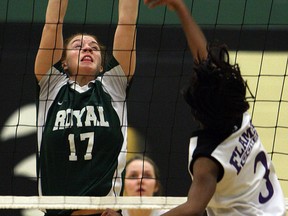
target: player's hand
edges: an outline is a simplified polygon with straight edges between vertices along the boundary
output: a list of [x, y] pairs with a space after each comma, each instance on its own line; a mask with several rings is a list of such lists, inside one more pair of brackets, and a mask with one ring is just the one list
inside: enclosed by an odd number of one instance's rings
[[111, 209], [107, 209], [100, 215], [103, 216], [121, 216], [121, 214], [120, 213], [115, 211]]
[[158, 5], [160, 5], [161, 0], [144, 0], [144, 4], [148, 5], [149, 8], [153, 8], [157, 6]]
[[174, 10], [178, 3], [179, 3], [183, 0], [144, 0], [144, 4], [148, 5], [149, 8], [154, 8], [158, 6], [167, 6], [170, 10]]

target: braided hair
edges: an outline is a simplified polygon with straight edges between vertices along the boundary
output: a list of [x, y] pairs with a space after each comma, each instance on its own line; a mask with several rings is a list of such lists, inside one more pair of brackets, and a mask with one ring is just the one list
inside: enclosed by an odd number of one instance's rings
[[238, 64], [231, 65], [229, 62], [229, 54], [226, 46], [222, 45], [212, 44], [208, 46], [208, 54], [207, 59], [203, 60], [198, 63], [195, 63], [192, 74], [191, 80], [188, 86], [182, 92], [185, 100], [189, 105], [196, 120], [198, 120], [204, 128], [220, 132], [230, 132], [232, 131], [236, 121], [242, 118], [243, 113], [249, 109], [249, 104], [246, 99], [246, 90], [247, 84], [243, 79]]

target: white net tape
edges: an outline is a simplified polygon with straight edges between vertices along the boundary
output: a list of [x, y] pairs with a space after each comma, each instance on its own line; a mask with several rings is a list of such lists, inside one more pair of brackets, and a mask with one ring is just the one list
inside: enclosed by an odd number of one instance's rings
[[[80, 197], [58, 196], [0, 196], [0, 209], [104, 209], [108, 208], [115, 209], [169, 209], [173, 208], [178, 205], [183, 203], [188, 199], [185, 197]], [[288, 198], [285, 198], [286, 208], [288, 210]]]
[[170, 209], [186, 201], [187, 197], [80, 197], [58, 196], [0, 196], [0, 209], [104, 209], [108, 208], [117, 209]]

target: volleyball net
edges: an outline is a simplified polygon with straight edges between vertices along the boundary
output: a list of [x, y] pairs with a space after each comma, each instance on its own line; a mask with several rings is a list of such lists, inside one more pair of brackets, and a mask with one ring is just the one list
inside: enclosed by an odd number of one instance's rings
[[[5, 0], [0, 2], [0, 77], [1, 81], [0, 110], [0, 209], [12, 210], [21, 209], [102, 209], [106, 208], [137, 209], [170, 209], [184, 202], [191, 182], [187, 169], [189, 136], [196, 127], [190, 120], [190, 111], [179, 94], [188, 77], [193, 65], [183, 32], [175, 14], [165, 8], [149, 9], [141, 2], [139, 10], [137, 44], [137, 68], [127, 101], [129, 122], [128, 131], [128, 157], [138, 154], [150, 156], [160, 167], [163, 196], [155, 197], [37, 197], [36, 166], [36, 109], [35, 105], [36, 93], [36, 84], [33, 71], [34, 62], [43, 25], [46, 5], [47, 1], [32, 0], [20, 1]], [[217, 39], [226, 43], [231, 51], [231, 60], [238, 63], [244, 77], [248, 82], [253, 98], [249, 98], [252, 119], [261, 139], [273, 162], [285, 196], [288, 197], [288, 175], [287, 171], [288, 153], [288, 82], [287, 78], [288, 52], [287, 36], [288, 32], [288, 3], [284, 1], [267, 1], [259, 3], [258, 1], [227, 1], [185, 0], [209, 41]], [[109, 50], [112, 46], [113, 33], [117, 16], [117, 0], [85, 1], [70, 0], [64, 31], [66, 35], [81, 31], [96, 34]], [[10, 215], [24, 215], [24, 213], [15, 212]]]

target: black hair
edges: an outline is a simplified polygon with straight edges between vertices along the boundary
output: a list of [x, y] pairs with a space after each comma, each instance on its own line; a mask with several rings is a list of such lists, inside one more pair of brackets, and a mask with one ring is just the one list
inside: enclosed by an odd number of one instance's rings
[[196, 120], [198, 120], [204, 128], [220, 132], [227, 132], [233, 130], [236, 121], [238, 122], [242, 117], [243, 113], [249, 109], [249, 104], [246, 99], [246, 90], [247, 84], [243, 79], [238, 64], [231, 65], [229, 62], [229, 54], [226, 45], [219, 45], [215, 43], [209, 45], [207, 49], [208, 53], [207, 59], [206, 59], [194, 64], [191, 80], [188, 86], [185, 87], [182, 92], [185, 100], [189, 105]]

